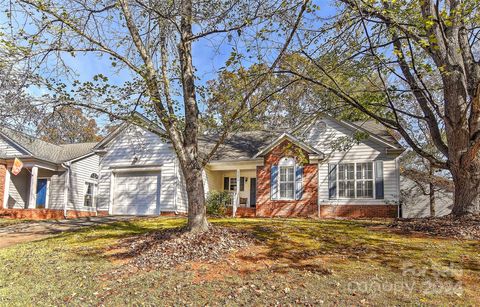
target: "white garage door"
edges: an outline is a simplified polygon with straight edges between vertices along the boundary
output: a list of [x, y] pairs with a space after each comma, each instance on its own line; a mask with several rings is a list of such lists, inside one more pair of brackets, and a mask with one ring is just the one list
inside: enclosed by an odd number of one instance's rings
[[115, 175], [115, 185], [113, 209], [113, 214], [120, 215], [158, 215], [160, 212], [160, 191], [161, 179], [160, 172], [137, 172], [133, 173], [120, 173]]

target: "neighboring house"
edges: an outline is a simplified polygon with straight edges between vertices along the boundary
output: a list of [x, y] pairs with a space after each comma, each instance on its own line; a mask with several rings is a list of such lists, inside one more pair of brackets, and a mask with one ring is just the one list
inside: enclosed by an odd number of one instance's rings
[[[16, 131], [2, 127], [0, 133], [0, 216], [5, 216], [21, 218], [62, 218], [66, 216], [72, 217], [94, 215], [96, 214], [95, 201], [95, 192], [99, 169], [99, 158], [92, 150], [96, 143], [90, 143], [59, 145], [52, 144]], [[16, 176], [11, 173], [14, 158], [20, 159], [24, 165], [22, 171]]]
[[[337, 120], [327, 115], [306, 119], [303, 124], [292, 131], [251, 131], [232, 134], [219, 149], [204, 169], [205, 191], [227, 191], [232, 194], [234, 212], [238, 216], [279, 217], [397, 217], [399, 210], [400, 185], [398, 159], [403, 149], [391, 134], [374, 122], [349, 123]], [[184, 179], [172, 145], [157, 134], [131, 124], [125, 123], [82, 156], [64, 158], [61, 153], [53, 159], [56, 163], [54, 172], [57, 177], [68, 176], [74, 178], [79, 169], [72, 166], [88, 159], [99, 159], [96, 165], [80, 168], [84, 172], [99, 173], [92, 210], [99, 214], [157, 215], [186, 213], [188, 205]], [[214, 134], [206, 134], [201, 137], [199, 148], [204, 154], [215, 145], [217, 138]], [[81, 179], [70, 185], [71, 190], [82, 190], [88, 182]], [[85, 210], [84, 204], [80, 201], [70, 208], [79, 211]], [[64, 145], [59, 153], [72, 145]], [[71, 164], [68, 169], [64, 164], [65, 160]], [[65, 178], [56, 180], [65, 183]], [[23, 206], [33, 208], [33, 204]], [[10, 147], [16, 142], [10, 141]], [[29, 178], [34, 175], [24, 174]]]
[[[403, 218], [421, 218], [430, 216], [430, 202], [428, 181], [423, 178], [416, 178], [416, 180], [412, 180], [409, 175], [401, 174], [401, 191], [402, 215]], [[444, 216], [450, 214], [453, 206], [454, 196], [453, 194], [454, 190], [453, 184], [449, 185], [447, 184], [443, 184], [436, 182], [434, 196], [435, 204], [435, 216]]]
[[[400, 191], [398, 157], [404, 150], [393, 137], [379, 125], [372, 122], [358, 123], [346, 123], [325, 115], [320, 118], [312, 118], [290, 133], [279, 131], [255, 131], [235, 133], [227, 139], [205, 168], [204, 176], [206, 191], [228, 191], [232, 194], [239, 216], [257, 216], [262, 217], [285, 216], [334, 217], [397, 217]], [[184, 180], [172, 146], [157, 135], [136, 126], [125, 124], [96, 146], [95, 150], [101, 155], [99, 184], [98, 207], [103, 213], [120, 214], [156, 215], [167, 213], [184, 213], [187, 209], [187, 199]], [[201, 137], [200, 150], [206, 153], [215, 143], [217, 136], [207, 134]]]

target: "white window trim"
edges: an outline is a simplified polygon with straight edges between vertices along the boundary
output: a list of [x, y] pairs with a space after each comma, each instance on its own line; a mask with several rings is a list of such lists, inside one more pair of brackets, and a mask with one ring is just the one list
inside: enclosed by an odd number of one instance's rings
[[[95, 209], [96, 207], [97, 198], [98, 182], [97, 182], [93, 180], [88, 180], [88, 179], [84, 181], [84, 187], [82, 201], [82, 206], [85, 208], [90, 208]], [[85, 206], [85, 197], [87, 190], [87, 184], [93, 184], [93, 189], [92, 193], [93, 199], [92, 206]]]
[[[237, 188], [231, 189], [231, 183], [232, 179], [234, 180], [238, 179], [236, 177], [232, 177], [224, 176], [224, 178], [228, 178], [229, 180], [228, 189], [226, 190], [224, 188], [224, 191], [231, 191], [236, 192], [237, 190]], [[245, 179], [248, 177], [241, 176], [239, 182], [237, 182], [237, 185], [240, 184], [241, 178], [244, 178], [244, 188], [243, 190], [240, 190], [240, 192], [246, 192], [247, 190], [246, 186], [247, 182]], [[241, 189], [241, 186], [240, 187]]]
[[[277, 196], [277, 200], [285, 200], [289, 201], [296, 200], [296, 170], [297, 172], [296, 162], [294, 158], [292, 157], [285, 157], [280, 160], [280, 161], [278, 165], [278, 169], [277, 190], [278, 195]], [[281, 183], [293, 183], [293, 196], [292, 198], [288, 197], [281, 197], [281, 191], [280, 186], [281, 188]], [[281, 179], [281, 170], [282, 166], [284, 168], [288, 168], [293, 167], [293, 181], [288, 181], [282, 182]], [[294, 163], [292, 164], [294, 165], [281, 165], [281, 161], [284, 159], [292, 159]]]
[[[342, 162], [337, 162], [336, 167], [336, 199], [341, 200], [353, 200], [351, 199], [360, 200], [374, 200], [376, 199], [376, 195], [375, 172], [375, 165], [374, 161], [360, 161], [356, 162], [352, 161], [340, 161]], [[353, 198], [351, 197], [339, 197], [339, 165], [341, 164], [354, 164], [354, 192], [355, 196]], [[363, 182], [368, 181], [372, 181], [372, 197], [357, 197], [357, 172], [356, 170], [357, 164], [363, 164], [366, 163], [371, 163], [372, 165], [372, 180], [368, 180], [358, 179]]]

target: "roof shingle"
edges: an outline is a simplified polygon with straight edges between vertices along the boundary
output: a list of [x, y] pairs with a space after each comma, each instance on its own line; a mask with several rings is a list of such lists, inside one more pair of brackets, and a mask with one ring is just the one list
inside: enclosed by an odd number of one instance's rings
[[[51, 143], [42, 140], [18, 131], [5, 127], [0, 127], [0, 133], [4, 135], [12, 141], [19, 145], [29, 152], [30, 152], [32, 157], [54, 163], [60, 163], [76, 159], [91, 153], [93, 148], [98, 143], [82, 143], [58, 145]], [[8, 158], [7, 156], [2, 158]]]

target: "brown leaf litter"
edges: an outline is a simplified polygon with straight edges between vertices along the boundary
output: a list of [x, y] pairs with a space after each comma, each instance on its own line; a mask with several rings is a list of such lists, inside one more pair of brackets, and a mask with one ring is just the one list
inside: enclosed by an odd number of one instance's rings
[[122, 240], [114, 249], [122, 251], [112, 256], [117, 260], [122, 259], [128, 259], [126, 265], [141, 269], [171, 268], [178, 265], [193, 261], [211, 262], [215, 262], [221, 259], [226, 255], [254, 244], [256, 240], [250, 232], [225, 227], [211, 226], [207, 232], [197, 233], [188, 232], [185, 228], [173, 228], [131, 237]]
[[414, 232], [427, 234], [431, 236], [446, 237], [461, 239], [465, 239], [480, 240], [480, 215], [469, 215], [457, 218], [450, 215], [449, 216], [430, 218], [402, 219], [398, 219], [391, 223], [388, 227], [393, 230], [399, 231], [403, 233], [412, 233]]

